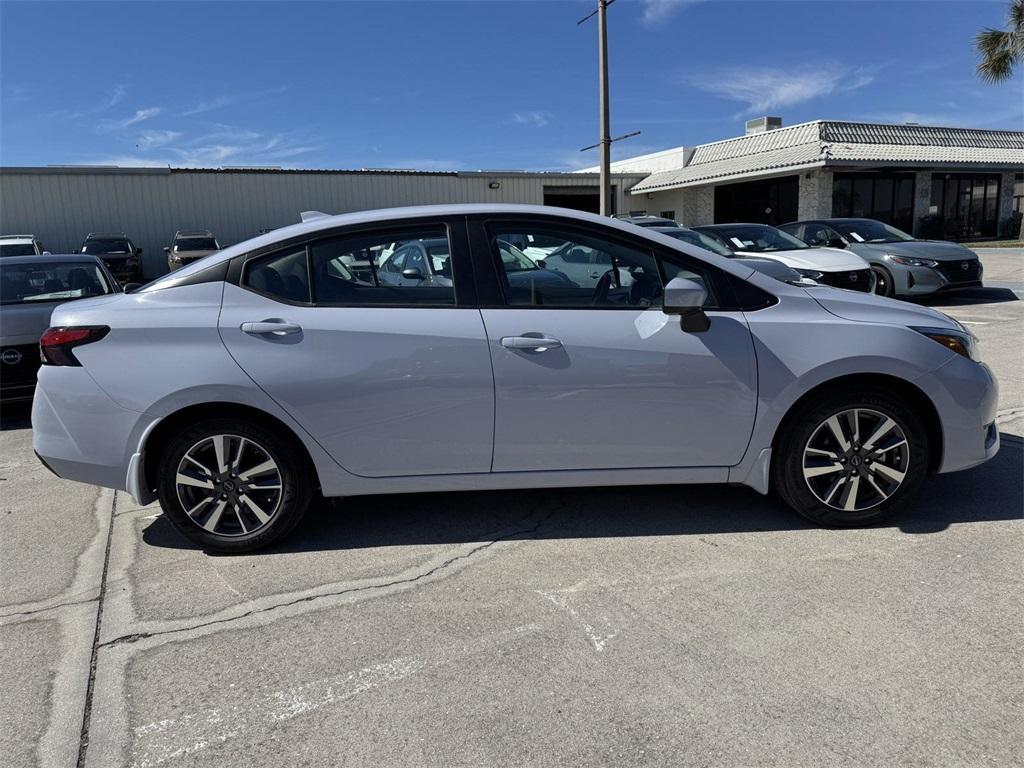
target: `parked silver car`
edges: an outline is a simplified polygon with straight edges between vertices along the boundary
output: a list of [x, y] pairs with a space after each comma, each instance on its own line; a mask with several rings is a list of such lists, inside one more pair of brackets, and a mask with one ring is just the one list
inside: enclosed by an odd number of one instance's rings
[[167, 257], [169, 270], [174, 270], [220, 250], [220, 246], [213, 234], [207, 230], [199, 230], [195, 231], [180, 231], [176, 232], [171, 246], [163, 249]]
[[86, 255], [41, 255], [37, 256], [11, 256], [0, 259], [0, 402], [11, 402], [32, 399], [40, 360], [38, 346], [40, 337], [50, 326], [50, 317], [54, 307], [65, 302], [110, 294], [118, 291], [116, 282], [98, 258]]
[[888, 224], [872, 219], [835, 218], [790, 223], [778, 227], [812, 247], [842, 248], [857, 254], [870, 264], [876, 278], [875, 292], [885, 296], [903, 296], [926, 295], [942, 291], [982, 286], [983, 267], [976, 254], [960, 244], [946, 241], [920, 240]]
[[[453, 205], [359, 212], [307, 221], [234, 246], [159, 279], [134, 293], [61, 305], [41, 341], [43, 360], [32, 416], [34, 447], [43, 462], [62, 477], [126, 490], [141, 504], [158, 498], [169, 520], [185, 536], [210, 550], [239, 551], [260, 547], [292, 531], [313, 498], [446, 490], [734, 482], [766, 493], [772, 486], [796, 511], [825, 526], [880, 522], [910, 500], [929, 473], [965, 469], [989, 459], [998, 450], [997, 386], [967, 329], [937, 311], [862, 293], [792, 285], [685, 242], [596, 215], [540, 206]], [[377, 252], [397, 241], [448, 241], [452, 284], [372, 285], [330, 265], [343, 253]], [[579, 286], [523, 258], [507, 260], [508, 245], [535, 234], [611, 254], [609, 267], [594, 286]]]

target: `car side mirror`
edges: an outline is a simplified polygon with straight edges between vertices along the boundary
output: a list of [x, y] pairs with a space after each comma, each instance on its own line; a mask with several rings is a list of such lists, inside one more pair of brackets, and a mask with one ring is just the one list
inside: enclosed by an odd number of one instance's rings
[[832, 238], [828, 240], [827, 245], [829, 247], [841, 249], [845, 249], [847, 244], [842, 238], [837, 236]]
[[536, 266], [542, 269], [546, 269], [546, 261], [543, 259], [537, 259], [539, 260], [535, 260], [535, 262]]
[[169, 247], [163, 247], [163, 251], [167, 254], [169, 254], [171, 250], [171, 248]]
[[424, 280], [425, 278], [422, 272], [419, 268], [410, 268], [402, 270], [402, 278], [413, 280]]
[[680, 326], [683, 331], [694, 333], [707, 331], [710, 326], [710, 320], [702, 308], [707, 298], [707, 291], [705, 287], [695, 281], [680, 277], [676, 277], [669, 281], [665, 288], [662, 308], [664, 313], [670, 315], [678, 315], [680, 319]]
[[129, 282], [124, 284], [122, 289], [124, 293], [131, 293], [143, 286], [142, 283], [133, 282]]
[[143, 252], [143, 249], [141, 248], [136, 248], [135, 253], [136, 256], [141, 256]]

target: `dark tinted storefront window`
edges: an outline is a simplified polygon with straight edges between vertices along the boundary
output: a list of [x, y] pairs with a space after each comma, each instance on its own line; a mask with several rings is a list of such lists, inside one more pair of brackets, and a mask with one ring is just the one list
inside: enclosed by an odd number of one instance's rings
[[998, 228], [999, 192], [1000, 176], [996, 174], [934, 174], [932, 178], [931, 200], [929, 212], [940, 219], [938, 223], [943, 238], [957, 240], [996, 237]]
[[1024, 211], [1024, 173], [1015, 175], [1014, 194], [1014, 203], [1013, 210], [1016, 212]]
[[788, 176], [780, 178], [722, 185], [715, 187], [714, 212], [714, 223], [761, 223], [775, 225], [795, 220], [798, 216], [799, 176]]
[[870, 218], [885, 222], [907, 231], [913, 230], [913, 212], [914, 180], [911, 174], [838, 174], [834, 175], [832, 215], [836, 217]]

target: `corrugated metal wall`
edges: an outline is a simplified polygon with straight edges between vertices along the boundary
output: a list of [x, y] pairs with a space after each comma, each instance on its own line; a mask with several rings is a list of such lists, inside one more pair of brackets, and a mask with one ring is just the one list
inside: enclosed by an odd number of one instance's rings
[[[199, 171], [160, 169], [0, 168], [0, 233], [35, 233], [52, 253], [75, 251], [89, 231], [123, 231], [144, 249], [143, 261], [147, 277], [167, 271], [163, 247], [169, 245], [177, 229], [210, 229], [225, 246], [253, 237], [259, 230], [296, 223], [302, 210], [318, 210], [331, 213], [406, 205], [470, 202], [519, 203], [543, 204], [545, 187], [597, 188], [597, 175], [581, 174], [460, 173], [440, 174], [387, 172]], [[644, 174], [615, 176], [617, 210], [626, 211], [630, 206], [627, 192]], [[489, 189], [490, 182], [500, 182], [499, 189]]]

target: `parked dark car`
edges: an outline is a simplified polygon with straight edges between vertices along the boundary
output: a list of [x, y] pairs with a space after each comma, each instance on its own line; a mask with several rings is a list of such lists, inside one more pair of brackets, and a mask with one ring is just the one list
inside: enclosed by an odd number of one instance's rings
[[14, 256], [0, 260], [0, 401], [7, 403], [32, 399], [40, 360], [38, 345], [40, 336], [49, 326], [51, 311], [59, 304], [79, 299], [111, 294], [118, 291], [116, 281], [98, 258], [87, 255], [62, 255]]
[[81, 248], [81, 253], [93, 255], [100, 258], [119, 283], [142, 282], [141, 254], [143, 250], [138, 247], [123, 233], [90, 233], [86, 238]]
[[887, 296], [927, 295], [942, 291], [982, 286], [983, 268], [976, 254], [960, 244], [946, 241], [920, 240], [886, 223], [871, 219], [849, 218], [833, 218], [794, 222], [778, 227], [810, 246], [846, 249], [860, 256], [869, 263], [876, 278], [875, 293]]

